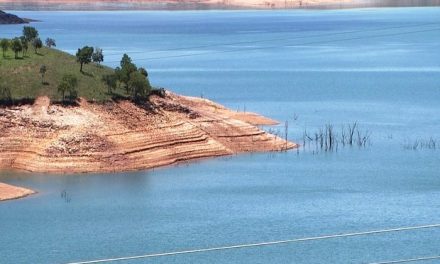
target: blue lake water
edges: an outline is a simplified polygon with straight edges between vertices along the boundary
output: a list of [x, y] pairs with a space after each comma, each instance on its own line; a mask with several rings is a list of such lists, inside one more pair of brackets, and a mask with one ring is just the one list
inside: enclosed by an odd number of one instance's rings
[[[192, 12], [15, 12], [20, 16], [43, 20], [34, 24], [42, 36], [55, 38], [60, 49], [73, 53], [81, 45], [92, 45], [104, 48], [106, 65], [116, 66], [125, 50], [137, 64], [148, 68], [152, 83], [186, 95], [203, 96], [235, 109], [258, 112], [283, 122], [289, 120], [289, 138], [301, 142], [304, 129], [313, 131], [328, 123], [336, 126], [357, 121], [363, 129], [371, 131], [371, 145], [364, 149], [342, 148], [336, 153], [314, 153], [310, 150], [242, 155], [201, 161], [143, 172], [97, 175], [36, 175], [1, 172], [0, 181], [36, 189], [40, 193], [25, 199], [0, 203], [0, 263], [59, 263], [296, 238], [398, 227], [440, 223], [440, 150], [406, 150], [403, 144], [419, 139], [440, 138], [440, 8], [398, 8], [333, 11], [214, 11]], [[204, 253], [130, 261], [125, 263], [360, 263], [440, 255], [440, 229], [403, 232]], [[12, 37], [20, 34], [22, 26], [0, 26], [0, 37]], [[60, 196], [65, 190], [70, 202]]]

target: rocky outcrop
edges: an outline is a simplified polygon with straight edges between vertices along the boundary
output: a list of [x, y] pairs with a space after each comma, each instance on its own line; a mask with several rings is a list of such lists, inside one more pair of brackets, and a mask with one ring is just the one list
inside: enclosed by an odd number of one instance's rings
[[64, 173], [111, 172], [147, 169], [171, 164], [182, 161], [247, 152], [266, 151], [278, 151], [294, 148], [295, 144], [268, 133], [257, 127], [257, 125], [273, 125], [277, 122], [252, 113], [238, 113], [205, 99], [180, 96], [167, 92], [165, 97], [152, 96], [148, 108], [136, 105], [128, 101], [112, 102], [104, 104], [91, 104], [82, 100], [79, 107], [66, 107], [50, 104], [48, 98], [39, 98], [34, 105], [0, 108], [0, 169], [14, 169], [35, 172]]

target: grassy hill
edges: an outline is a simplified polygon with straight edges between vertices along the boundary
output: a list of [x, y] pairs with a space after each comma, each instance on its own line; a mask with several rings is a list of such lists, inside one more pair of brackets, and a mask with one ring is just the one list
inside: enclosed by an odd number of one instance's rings
[[[61, 51], [44, 47], [36, 55], [31, 47], [27, 55], [22, 58], [14, 59], [14, 53], [9, 49], [4, 59], [0, 50], [0, 86], [6, 87], [10, 89], [13, 100], [30, 99], [34, 99], [39, 96], [48, 96], [54, 101], [61, 101], [61, 94], [57, 92], [58, 86], [64, 74], [72, 74], [76, 76], [78, 80], [78, 95], [88, 100], [92, 100], [100, 102], [110, 100], [113, 94], [108, 94], [106, 85], [101, 80], [103, 75], [110, 74], [114, 72], [111, 68], [91, 63], [84, 66], [84, 73], [80, 73], [80, 65], [76, 62], [76, 57]], [[48, 68], [44, 78], [45, 84], [42, 84], [42, 79], [39, 71], [42, 64]], [[113, 93], [124, 95], [122, 89]]]

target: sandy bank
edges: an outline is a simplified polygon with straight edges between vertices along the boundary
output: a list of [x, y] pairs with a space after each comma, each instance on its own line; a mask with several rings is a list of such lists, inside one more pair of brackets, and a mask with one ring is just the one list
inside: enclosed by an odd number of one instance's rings
[[15, 199], [22, 198], [35, 193], [34, 191], [27, 189], [10, 185], [4, 183], [0, 183], [0, 201], [10, 200]]
[[127, 101], [115, 102], [104, 104], [91, 104], [81, 100], [80, 107], [65, 107], [49, 104], [48, 98], [39, 98], [34, 105], [4, 108], [0, 108], [0, 169], [12, 169], [33, 172], [64, 173], [115, 172], [147, 169], [189, 160], [248, 152], [267, 151], [278, 151], [297, 146], [260, 129], [256, 125], [274, 125], [276, 121], [251, 113], [238, 113], [208, 100], [181, 96], [167, 92], [167, 97], [151, 96], [151, 109], [147, 110]]

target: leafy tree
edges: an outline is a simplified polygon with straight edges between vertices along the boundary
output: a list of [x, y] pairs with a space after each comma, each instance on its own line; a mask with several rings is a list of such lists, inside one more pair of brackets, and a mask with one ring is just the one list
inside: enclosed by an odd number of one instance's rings
[[26, 56], [29, 46], [28, 47], [28, 42], [24, 36], [21, 36], [20, 39], [22, 47], [23, 56]]
[[108, 92], [109, 94], [112, 93], [113, 90], [116, 89], [117, 85], [117, 78], [116, 74], [110, 74], [102, 76], [102, 80], [104, 83], [108, 88]]
[[125, 84], [125, 87], [127, 91], [127, 94], [129, 91], [129, 86], [128, 82], [130, 81], [130, 77], [131, 73], [138, 71], [136, 66], [132, 61], [130, 57], [126, 54], [124, 54], [122, 58], [120, 63], [120, 67], [116, 68], [115, 72], [118, 77], [118, 79], [120, 82]]
[[34, 40], [33, 38], [32, 45], [34, 49], [34, 52], [37, 53], [39, 48], [40, 49], [41, 49], [43, 45], [43, 44], [40, 38], [35, 38]]
[[135, 71], [130, 74], [130, 78], [128, 84], [132, 99], [132, 100], [137, 101], [139, 100], [147, 97], [151, 90], [151, 86], [147, 78], [139, 71]]
[[83, 48], [77, 50], [79, 51], [76, 54], [77, 60], [80, 64], [80, 72], [83, 72], [83, 65], [86, 64], [90, 63], [92, 60], [92, 55], [94, 50], [93, 47], [84, 46]]
[[56, 43], [54, 39], [50, 38], [47, 38], [45, 42], [46, 46], [50, 48], [55, 47], [56, 47]]
[[100, 64], [100, 63], [104, 61], [104, 57], [102, 49], [97, 47], [94, 52], [93, 51], [92, 58], [93, 62]]
[[23, 49], [22, 43], [21, 42], [19, 38], [15, 38], [12, 40], [11, 47], [12, 50], [15, 54], [15, 59], [18, 59], [18, 53], [22, 51]]
[[43, 64], [40, 68], [39, 72], [41, 76], [42, 80], [42, 84], [44, 84], [44, 78], [47, 71], [47, 67], [44, 65]]
[[33, 27], [29, 26], [24, 26], [23, 31], [23, 35], [25, 38], [27, 42], [31, 42], [32, 40], [37, 38], [39, 35], [38, 31]]
[[3, 53], [3, 57], [5, 57], [5, 54], [9, 48], [10, 44], [8, 40], [7, 39], [3, 39], [0, 41], [0, 45]]
[[11, 101], [12, 99], [11, 91], [9, 87], [1, 83], [0, 84], [0, 100], [3, 101]]
[[146, 69], [142, 67], [140, 69], [139, 67], [139, 72], [145, 76], [147, 79], [148, 77], [148, 73]]
[[78, 95], [77, 90], [78, 85], [78, 81], [76, 77], [74, 75], [70, 74], [65, 74], [62, 79], [60, 84], [58, 86], [58, 90], [62, 95], [63, 101], [65, 101], [65, 94], [68, 93], [68, 97], [70, 102], [72, 102], [76, 100]]
[[127, 54], [123, 54], [123, 56], [120, 63], [121, 68], [123, 68], [132, 64], [133, 64], [132, 61], [132, 60]]
[[122, 69], [120, 67], [116, 67], [114, 72], [114, 76], [115, 75], [117, 80], [119, 81], [118, 84], [118, 88], [119, 86], [122, 81], [121, 82], [122, 78]]

